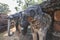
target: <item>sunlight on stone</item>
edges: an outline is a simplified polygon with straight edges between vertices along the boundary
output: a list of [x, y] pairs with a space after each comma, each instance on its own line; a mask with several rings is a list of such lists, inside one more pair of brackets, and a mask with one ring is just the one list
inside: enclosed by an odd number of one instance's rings
[[[15, 26], [14, 28], [10, 29], [11, 33], [10, 31], [11, 35], [13, 31], [14, 33], [16, 30]], [[8, 36], [8, 32], [5, 32], [3, 36], [4, 37]]]

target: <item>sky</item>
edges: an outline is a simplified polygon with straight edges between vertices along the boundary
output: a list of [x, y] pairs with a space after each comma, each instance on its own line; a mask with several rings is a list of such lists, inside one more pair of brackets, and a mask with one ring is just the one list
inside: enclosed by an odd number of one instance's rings
[[[10, 11], [8, 15], [15, 14], [17, 11], [15, 9], [16, 6], [18, 6], [16, 0], [0, 0], [0, 3], [3, 3], [8, 4], [9, 8], [11, 11], [11, 13]], [[24, 3], [24, 0], [21, 1]], [[20, 11], [22, 10], [21, 8]]]
[[0, 0], [0, 3], [4, 3], [9, 5], [9, 10], [10, 8], [11, 12], [10, 11], [8, 15], [16, 13], [16, 9], [15, 11], [14, 7], [17, 6], [16, 0]]
[[[8, 15], [10, 15], [16, 13], [16, 9], [15, 11], [14, 7], [18, 6], [16, 2], [16, 0], [0, 0], [0, 3], [4, 3], [9, 5], [9, 10], [10, 8], [11, 12], [10, 11]], [[21, 1], [24, 3], [24, 0]], [[38, 0], [34, 0], [36, 1]], [[20, 11], [21, 11], [21, 10], [20, 9]]]

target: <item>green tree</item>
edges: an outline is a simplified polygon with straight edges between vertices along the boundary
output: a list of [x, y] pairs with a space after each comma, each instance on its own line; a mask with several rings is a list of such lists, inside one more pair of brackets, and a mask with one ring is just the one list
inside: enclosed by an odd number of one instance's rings
[[10, 13], [9, 6], [6, 4], [0, 3], [0, 13], [5, 13], [6, 15], [9, 11]]
[[22, 8], [25, 9], [30, 6], [35, 5], [33, 4], [38, 4], [34, 1], [36, 0], [25, 0], [25, 6], [24, 4]]
[[18, 11], [18, 7], [15, 7], [15, 10]]
[[[25, 4], [23, 6], [23, 2], [21, 0], [17, 0], [18, 6], [19, 6], [24, 10], [28, 7], [34, 5], [35, 4], [39, 4], [43, 1], [41, 0], [37, 0], [37, 2], [34, 1], [36, 0], [24, 0]], [[18, 8], [18, 7], [17, 6], [17, 8]]]
[[38, 0], [38, 4], [42, 3], [44, 1], [42, 0]]

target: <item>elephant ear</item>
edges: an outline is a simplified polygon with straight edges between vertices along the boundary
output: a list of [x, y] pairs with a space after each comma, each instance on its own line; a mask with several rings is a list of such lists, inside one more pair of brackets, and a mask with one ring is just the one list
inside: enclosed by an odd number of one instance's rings
[[46, 24], [44, 25], [46, 26], [42, 25], [47, 28], [50, 27], [51, 23], [52, 23], [52, 19], [50, 15], [46, 14], [44, 14], [42, 19], [42, 23]]
[[45, 13], [43, 15], [42, 13], [40, 17], [39, 14], [36, 18], [35, 16], [35, 20], [39, 21], [36, 23], [40, 25], [38, 26], [44, 30], [47, 30], [50, 26], [52, 22], [52, 20], [51, 16]]

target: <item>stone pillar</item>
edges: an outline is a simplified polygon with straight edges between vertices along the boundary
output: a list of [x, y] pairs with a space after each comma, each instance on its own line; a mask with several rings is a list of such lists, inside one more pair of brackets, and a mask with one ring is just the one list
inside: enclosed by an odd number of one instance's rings
[[8, 37], [10, 34], [10, 25], [11, 27], [10, 23], [10, 19], [8, 19], [8, 28], [7, 29], [8, 33]]

